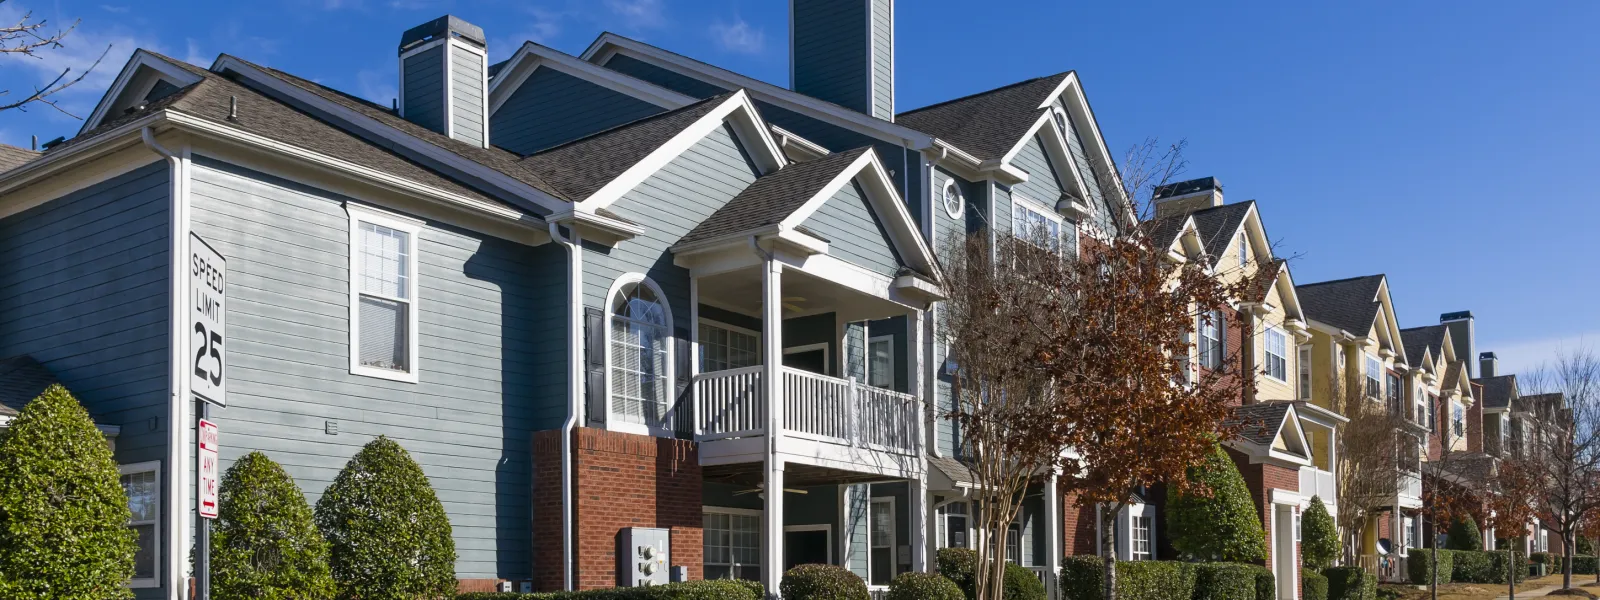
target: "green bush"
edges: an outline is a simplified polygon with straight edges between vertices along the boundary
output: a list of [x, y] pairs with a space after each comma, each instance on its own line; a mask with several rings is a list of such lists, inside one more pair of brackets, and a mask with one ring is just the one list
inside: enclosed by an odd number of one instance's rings
[[834, 565], [808, 564], [797, 566], [786, 572], [780, 584], [781, 597], [791, 600], [871, 600], [870, 594], [864, 581], [846, 568]]
[[1463, 583], [1503, 583], [1504, 577], [1503, 571], [1497, 573], [1494, 568], [1493, 553], [1480, 551], [1450, 550], [1452, 564], [1451, 581]]
[[1534, 552], [1529, 555], [1528, 562], [1535, 565], [1549, 565], [1554, 563], [1550, 560], [1552, 555], [1546, 552]]
[[[1328, 600], [1328, 578], [1315, 570], [1307, 568], [1302, 568], [1300, 573], [1302, 600]], [[1302, 537], [1305, 532], [1302, 528]]]
[[1275, 577], [1271, 569], [1260, 565], [1247, 565], [1254, 574], [1255, 580], [1255, 600], [1276, 600], [1276, 590]]
[[908, 572], [902, 574], [891, 581], [886, 600], [966, 600], [963, 591], [952, 581], [940, 575], [930, 573]]
[[[1117, 566], [1117, 591], [1119, 600], [1192, 600], [1196, 587], [1195, 564], [1169, 561], [1118, 561]], [[1100, 600], [1103, 596], [1103, 558], [1095, 556], [1073, 556], [1065, 559], [1060, 577], [1060, 589], [1065, 600]]]
[[[1433, 562], [1431, 555], [1435, 550], [1414, 548], [1409, 551], [1407, 562], [1408, 579], [1415, 585], [1427, 585], [1433, 583]], [[1438, 554], [1438, 583], [1445, 584], [1453, 581], [1453, 559], [1455, 552], [1448, 550], [1440, 550]], [[1332, 577], [1330, 575], [1330, 586]]]
[[1195, 565], [1195, 585], [1192, 600], [1255, 600], [1256, 596], [1255, 583], [1256, 575], [1247, 565], [1235, 563], [1200, 563]]
[[301, 491], [281, 467], [261, 453], [252, 451], [234, 463], [222, 476], [219, 492], [219, 515], [213, 528], [211, 575], [214, 596], [223, 599], [306, 600], [333, 598], [335, 588], [328, 564], [328, 545], [314, 525], [312, 512]]
[[1334, 567], [1322, 571], [1328, 582], [1327, 600], [1375, 600], [1377, 591], [1377, 578], [1360, 567]]
[[622, 588], [576, 592], [557, 592], [526, 594], [517, 593], [485, 592], [462, 593], [455, 596], [456, 600], [765, 600], [760, 584], [738, 580], [708, 580], [668, 584], [650, 587]]
[[1019, 565], [1007, 563], [1003, 577], [1003, 600], [1046, 600], [1046, 591], [1043, 583], [1033, 571]]
[[1446, 550], [1483, 551], [1482, 535], [1473, 517], [1468, 516], [1461, 519], [1457, 519], [1451, 526], [1448, 531], [1446, 543]]
[[456, 592], [455, 553], [451, 527], [440, 503], [423, 471], [400, 445], [382, 435], [364, 446], [337, 476], [316, 504], [315, 521], [330, 545], [330, 567], [337, 584], [338, 598], [372, 600], [446, 597]]
[[138, 534], [127, 526], [131, 516], [118, 467], [103, 436], [87, 412], [61, 385], [52, 385], [25, 406], [0, 435], [0, 597], [19, 600], [69, 598], [119, 599], [133, 597], [125, 585], [133, 575]]
[[1174, 548], [1188, 559], [1250, 562], [1264, 559], [1267, 551], [1263, 527], [1246, 485], [1237, 468], [1220, 445], [1216, 445], [1200, 465], [1189, 468], [1186, 475], [1189, 481], [1210, 491], [1210, 496], [1178, 493], [1176, 486], [1168, 488], [1168, 527]]
[[[1551, 574], [1564, 572], [1565, 560], [1561, 555], [1553, 553], [1533, 553], [1535, 564], [1547, 564]], [[1596, 557], [1580, 555], [1572, 559], [1574, 575], [1580, 574], [1589, 575], [1595, 574], [1597, 563]]]
[[1314, 495], [1302, 517], [1301, 527], [1302, 539], [1301, 547], [1303, 565], [1308, 568], [1317, 569], [1331, 567], [1340, 555], [1340, 544], [1334, 520], [1319, 497]]
[[937, 573], [956, 584], [966, 598], [974, 598], [976, 594], [975, 572], [977, 556], [975, 550], [958, 548], [942, 548], [937, 553], [935, 558]]
[[1579, 535], [1576, 540], [1575, 545], [1576, 554], [1581, 556], [1586, 555], [1595, 555], [1592, 541], [1589, 538]]
[[1510, 574], [1515, 575], [1515, 580], [1518, 584], [1526, 579], [1528, 572], [1528, 566], [1526, 558], [1522, 553], [1516, 553], [1509, 551], [1498, 551], [1489, 553], [1491, 557], [1491, 569], [1494, 579], [1487, 583], [1498, 583], [1503, 584], [1507, 583], [1508, 567], [1507, 563], [1511, 561]]

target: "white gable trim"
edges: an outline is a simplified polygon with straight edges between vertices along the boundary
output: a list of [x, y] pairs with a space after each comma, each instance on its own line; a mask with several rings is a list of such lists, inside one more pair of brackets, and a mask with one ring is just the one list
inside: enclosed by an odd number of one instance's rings
[[[107, 112], [123, 94], [129, 84], [141, 67], [147, 67], [160, 73], [162, 77], [171, 79], [173, 84], [181, 88], [198, 82], [203, 78], [141, 49], [134, 53], [80, 129], [79, 134], [98, 127], [108, 116]], [[149, 93], [149, 87], [139, 91], [141, 95]]]
[[621, 73], [532, 42], [525, 42], [489, 84], [489, 115], [498, 110], [501, 105], [515, 93], [538, 68], [549, 68], [661, 107], [670, 110], [689, 105], [697, 99]]
[[608, 206], [693, 146], [725, 122], [731, 120], [740, 141], [763, 174], [774, 172], [788, 162], [743, 90], [742, 90], [725, 99], [722, 103], [587, 198], [577, 203], [576, 210], [590, 213]]
[[[1072, 191], [1077, 197], [1086, 201], [1090, 199], [1087, 191], [1087, 187], [1080, 171], [1070, 155], [1070, 149], [1062, 133], [1054, 125], [1051, 111], [1045, 111], [1034, 123], [1017, 144], [1000, 159], [1001, 163], [1009, 167], [1018, 154], [1037, 136], [1045, 140], [1041, 145], [1048, 154], [1058, 182], [1076, 187]], [[1042, 176], [1042, 174], [1029, 174], [1029, 176]], [[1055, 209], [1053, 200], [1050, 209]]]
[[[1092, 163], [1096, 161], [1106, 166], [1106, 171], [1112, 180], [1112, 191], [1101, 185], [1102, 195], [1123, 206], [1124, 227], [1136, 224], [1138, 220], [1125, 196], [1123, 185], [1114, 160], [1106, 146], [1093, 114], [1082, 91], [1076, 72], [1072, 72], [1036, 107], [1044, 113], [999, 161], [1003, 165], [1009, 167], [1012, 160], [1040, 129], [1043, 124], [1052, 122], [1052, 105], [1059, 99], [1068, 108], [1067, 117], [1080, 132], [1087, 127], [1094, 142], [1084, 149]], [[1079, 187], [1079, 197], [1088, 200], [1085, 182], [1074, 161], [1068, 160], [1069, 168]], [[1060, 143], [1066, 144], [1064, 137]], [[1056, 130], [1048, 126], [1047, 130]], [[1061, 131], [1055, 137], [1060, 137]]]
[[845, 186], [854, 180], [860, 183], [874, 212], [882, 221], [897, 252], [907, 264], [921, 272], [936, 276], [937, 268], [931, 251], [924, 242], [915, 223], [894, 188], [875, 151], [865, 152], [837, 175], [814, 196], [778, 224], [780, 231], [792, 230], [802, 224]]
[[764, 82], [694, 60], [608, 32], [598, 37], [580, 57], [600, 66], [617, 54], [622, 54], [720, 86], [726, 89], [743, 89], [759, 100], [884, 141], [905, 146], [913, 150], [922, 150], [933, 145], [933, 137], [908, 128]]
[[223, 56], [211, 68], [216, 72], [232, 70], [260, 85], [298, 101], [318, 108], [358, 126], [375, 135], [420, 154], [445, 166], [479, 178], [532, 204], [553, 213], [569, 210], [570, 204], [501, 172], [404, 132], [370, 117], [326, 99], [316, 94], [263, 72], [230, 56]]

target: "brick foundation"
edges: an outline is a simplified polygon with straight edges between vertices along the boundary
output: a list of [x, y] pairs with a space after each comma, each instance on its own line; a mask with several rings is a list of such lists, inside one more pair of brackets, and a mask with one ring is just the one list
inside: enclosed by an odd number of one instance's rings
[[[618, 532], [627, 527], [669, 528], [671, 565], [687, 567], [689, 579], [701, 579], [703, 562], [702, 513], [702, 475], [694, 442], [629, 434], [580, 427], [573, 432], [577, 588], [581, 590], [617, 587], [617, 546]], [[561, 441], [560, 430], [536, 433], [534, 440], [535, 502], [535, 591], [554, 591], [562, 588]]]

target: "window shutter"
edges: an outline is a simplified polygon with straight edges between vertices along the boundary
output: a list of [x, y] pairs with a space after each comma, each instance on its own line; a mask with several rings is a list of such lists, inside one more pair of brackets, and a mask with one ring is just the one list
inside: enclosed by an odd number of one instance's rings
[[585, 333], [584, 338], [586, 346], [585, 360], [586, 364], [585, 375], [587, 421], [590, 426], [603, 427], [607, 420], [605, 380], [605, 343], [604, 312], [597, 308], [590, 307], [585, 309]]
[[694, 426], [692, 384], [692, 356], [693, 348], [687, 331], [678, 330], [674, 342], [675, 401], [673, 407], [674, 429], [680, 438], [691, 439], [694, 432]]

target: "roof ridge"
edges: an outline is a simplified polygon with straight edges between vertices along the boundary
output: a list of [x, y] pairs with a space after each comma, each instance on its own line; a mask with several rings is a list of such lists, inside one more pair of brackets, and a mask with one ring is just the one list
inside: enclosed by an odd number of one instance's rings
[[1063, 77], [1074, 72], [1070, 70], [1050, 75], [1039, 76], [1005, 85], [991, 89], [977, 92], [963, 96], [912, 109], [896, 114], [896, 118], [940, 107], [1021, 86], [1043, 80], [1059, 77]]
[[1298, 288], [1312, 287], [1325, 285], [1351, 282], [1364, 279], [1386, 277], [1386, 274], [1373, 274], [1369, 275], [1357, 276], [1333, 280], [1302, 284], [1295, 286]]
[[539, 156], [583, 142], [589, 141], [602, 136], [649, 122], [677, 115], [700, 107], [708, 103], [724, 100], [741, 90], [730, 91], [706, 98], [678, 108], [650, 115], [614, 126], [540, 150], [534, 153], [522, 156], [518, 162], [523, 162], [530, 158]]

